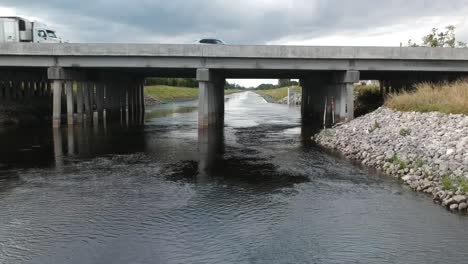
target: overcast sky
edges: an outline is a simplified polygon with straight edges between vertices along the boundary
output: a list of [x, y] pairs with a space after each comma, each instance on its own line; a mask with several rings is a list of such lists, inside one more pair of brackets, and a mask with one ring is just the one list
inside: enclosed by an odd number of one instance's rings
[[[417, 42], [434, 27], [442, 28], [448, 25], [456, 25], [458, 40], [468, 41], [468, 0], [394, 0], [390, 1], [364, 0], [134, 0], [0, 0], [0, 16], [13, 15], [39, 20], [56, 29], [62, 38], [71, 42], [118, 42], [141, 43], [191, 43], [197, 39], [207, 37], [220, 38], [231, 44], [269, 44], [316, 45], [399, 46], [402, 42], [404, 46], [410, 38]], [[257, 85], [259, 81], [235, 82], [250, 85]]]

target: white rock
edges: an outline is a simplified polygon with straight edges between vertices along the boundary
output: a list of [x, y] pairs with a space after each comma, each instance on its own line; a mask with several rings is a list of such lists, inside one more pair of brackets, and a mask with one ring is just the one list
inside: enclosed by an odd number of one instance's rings
[[457, 195], [451, 198], [457, 203], [466, 202], [467, 200], [466, 196], [462, 195]]

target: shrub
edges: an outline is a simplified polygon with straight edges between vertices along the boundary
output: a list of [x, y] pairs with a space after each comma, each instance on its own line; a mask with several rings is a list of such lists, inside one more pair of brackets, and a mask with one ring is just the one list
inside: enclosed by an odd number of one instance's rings
[[407, 129], [403, 128], [404, 129], [401, 129], [399, 133], [400, 135], [405, 137], [411, 134], [411, 129]]
[[354, 93], [355, 97], [354, 104], [355, 106], [354, 113], [356, 117], [361, 116], [373, 111], [379, 107], [382, 106], [384, 101], [379, 88], [380, 87], [374, 86], [359, 85], [354, 87]]

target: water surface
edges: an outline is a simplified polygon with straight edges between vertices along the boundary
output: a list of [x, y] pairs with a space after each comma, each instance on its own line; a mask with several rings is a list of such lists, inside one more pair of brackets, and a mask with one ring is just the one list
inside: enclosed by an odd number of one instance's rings
[[299, 109], [267, 103], [255, 93], [247, 92], [228, 96], [224, 129], [198, 133], [196, 101], [149, 108], [144, 126], [108, 125], [104, 128], [90, 126], [71, 129], [53, 130], [47, 127], [24, 130], [5, 130], [0, 132], [0, 263], [451, 263], [463, 263], [467, 257], [468, 217], [452, 214], [433, 204], [429, 198], [407, 190], [394, 180], [353, 165], [348, 161], [325, 153], [310, 143], [310, 129], [301, 128]]

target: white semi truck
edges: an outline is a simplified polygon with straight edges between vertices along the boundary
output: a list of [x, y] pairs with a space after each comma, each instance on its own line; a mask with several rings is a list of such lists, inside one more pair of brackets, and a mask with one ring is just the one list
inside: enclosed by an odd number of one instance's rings
[[62, 42], [61, 38], [57, 37], [55, 30], [50, 29], [45, 24], [37, 22], [32, 22], [26, 19], [19, 17], [0, 17], [0, 43], [9, 42], [24, 42], [47, 43], [60, 43]]

